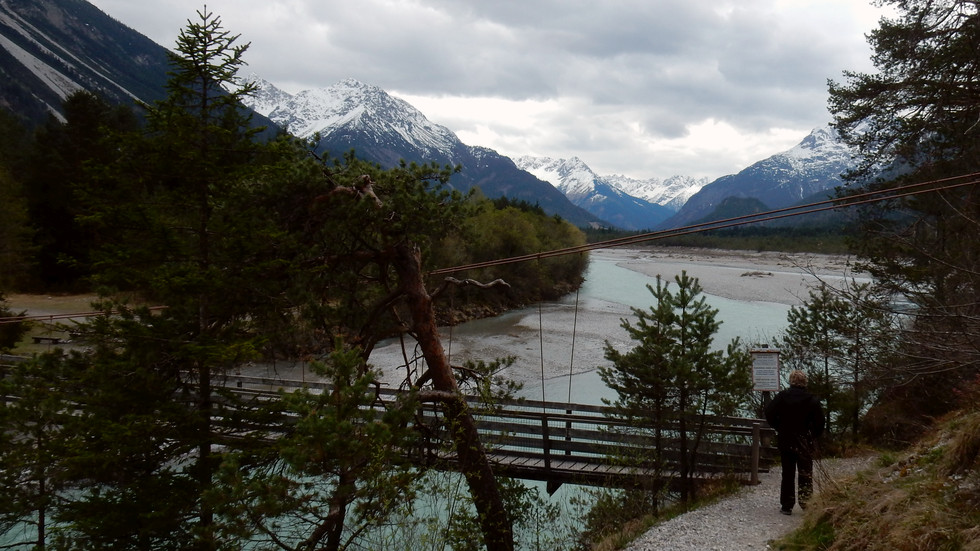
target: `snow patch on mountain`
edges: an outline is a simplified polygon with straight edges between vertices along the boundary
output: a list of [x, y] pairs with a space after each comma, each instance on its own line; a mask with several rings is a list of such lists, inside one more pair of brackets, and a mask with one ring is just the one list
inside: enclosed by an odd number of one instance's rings
[[[665, 180], [654, 178], [639, 180], [620, 175], [606, 176], [598, 176], [578, 156], [567, 159], [558, 159], [547, 157], [524, 156], [515, 160], [518, 167], [555, 186], [574, 202], [579, 203], [583, 198], [593, 196], [605, 189], [612, 188], [626, 195], [666, 207], [676, 212], [692, 196], [708, 183], [707, 179], [696, 179], [684, 176], [674, 176]], [[592, 201], [600, 200], [604, 197], [591, 197]]]
[[[84, 87], [67, 76], [6, 38], [0, 34], [0, 49], [6, 50], [15, 59], [26, 67], [62, 99], [66, 98], [73, 93], [84, 89]], [[52, 106], [48, 106], [52, 112], [57, 113]]]
[[257, 93], [245, 101], [247, 106], [266, 116], [295, 136], [307, 138], [319, 133], [323, 138], [341, 129], [349, 130], [354, 129], [378, 135], [398, 134], [409, 144], [423, 151], [447, 153], [452, 151], [459, 139], [447, 128], [429, 121], [422, 113], [403, 100], [392, 96], [379, 87], [368, 85], [353, 79], [347, 79], [329, 87], [302, 91], [295, 94], [284, 92], [268, 82], [253, 76], [251, 80], [258, 88]]
[[796, 146], [787, 151], [776, 155], [785, 159], [789, 166], [798, 171], [819, 171], [824, 167], [830, 165], [849, 164], [853, 163], [854, 150], [840, 140], [836, 131], [828, 125], [824, 127], [816, 128]]
[[614, 175], [604, 177], [612, 184], [629, 194], [669, 208], [676, 212], [694, 195], [711, 181], [706, 178], [697, 179], [689, 176], [675, 175], [663, 180], [655, 177], [647, 179], [636, 179], [621, 175]]
[[669, 224], [675, 227], [700, 221], [711, 215], [727, 197], [755, 198], [771, 209], [784, 208], [801, 202], [829, 196], [835, 188], [843, 184], [842, 175], [854, 167], [856, 151], [841, 142], [836, 132], [829, 125], [815, 129], [793, 148], [755, 163], [736, 174], [722, 177], [705, 186], [695, 195], [691, 197]]
[[553, 185], [575, 203], [593, 194], [596, 186], [597, 175], [578, 157], [573, 157], [569, 159], [557, 159], [546, 157], [523, 156], [514, 160], [518, 167]]

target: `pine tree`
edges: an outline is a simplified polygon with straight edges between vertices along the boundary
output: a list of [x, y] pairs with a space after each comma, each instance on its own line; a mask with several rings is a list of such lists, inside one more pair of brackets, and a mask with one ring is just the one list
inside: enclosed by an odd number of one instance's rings
[[809, 298], [800, 306], [792, 306], [787, 316], [788, 327], [779, 343], [783, 361], [792, 368], [806, 371], [812, 375], [808, 387], [825, 401], [827, 427], [841, 434], [849, 427], [854, 438], [858, 435], [861, 416], [882, 384], [883, 366], [894, 357], [898, 325], [895, 316], [890, 312], [887, 298], [877, 295], [877, 290], [869, 283], [858, 283], [850, 279], [841, 289], [833, 289], [825, 284], [809, 292]]
[[[65, 455], [65, 449], [74, 437], [70, 418], [71, 406], [69, 394], [63, 386], [65, 365], [57, 355], [48, 355], [1, 368], [3, 375], [0, 379], [0, 483], [4, 489], [0, 498], [0, 534], [5, 535], [5, 542], [15, 548], [19, 546], [44, 549], [48, 541], [52, 520], [57, 514], [63, 477], [62, 466], [58, 459]], [[14, 541], [7, 539], [15, 534], [24, 534], [24, 541]]]
[[[205, 10], [179, 34], [167, 98], [148, 108], [147, 134], [119, 142], [119, 157], [81, 189], [85, 211], [81, 218], [87, 229], [99, 236], [100, 247], [93, 255], [96, 282], [104, 296], [99, 309], [117, 312], [90, 323], [88, 336], [93, 344], [85, 357], [91, 366], [79, 388], [87, 408], [81, 413], [89, 438], [73, 457], [79, 498], [61, 519], [72, 528], [64, 536], [80, 548], [138, 544], [158, 548], [216, 549], [213, 506], [205, 497], [212, 489], [220, 458], [215, 445], [238, 429], [236, 424], [217, 426], [218, 401], [226, 411], [245, 411], [232, 395], [213, 383], [215, 377], [257, 356], [264, 337], [249, 330], [251, 322], [276, 307], [264, 298], [277, 295], [267, 287], [278, 282], [259, 277], [270, 258], [262, 253], [269, 245], [263, 224], [250, 225], [251, 208], [236, 208], [249, 203], [248, 175], [256, 173], [262, 151], [240, 99], [252, 89], [240, 84], [236, 74], [247, 46], [236, 45], [238, 37], [222, 29], [220, 18]], [[94, 462], [98, 449], [112, 450], [113, 461]], [[127, 302], [132, 295], [142, 302], [137, 307]]]
[[633, 307], [636, 323], [623, 319], [622, 326], [637, 345], [625, 353], [618, 351], [610, 342], [605, 344], [606, 358], [612, 362], [612, 366], [599, 368], [602, 380], [619, 395], [614, 405], [628, 418], [648, 419], [657, 428], [673, 422], [677, 426], [679, 459], [678, 473], [681, 479], [681, 499], [688, 500], [695, 496], [694, 476], [697, 470], [697, 456], [707, 416], [732, 414], [745, 399], [751, 387], [749, 368], [751, 362], [748, 353], [741, 349], [737, 339], [729, 344], [726, 351], [713, 350], [713, 340], [721, 322], [716, 321], [717, 310], [708, 306], [698, 280], [687, 275], [686, 271], [675, 277], [676, 293], [658, 275], [656, 287], [647, 285], [656, 302], [646, 311]]
[[[889, 373], [895, 386], [887, 393], [904, 402], [895, 410], [925, 418], [940, 415], [951, 405], [947, 398], [954, 389], [974, 379], [980, 367], [975, 337], [980, 329], [980, 223], [980, 190], [971, 182], [980, 166], [980, 58], [977, 54], [980, 37], [980, 7], [968, 0], [886, 0], [883, 4], [895, 7], [895, 17], [883, 18], [868, 38], [873, 50], [874, 73], [846, 72], [844, 83], [830, 82], [830, 104], [835, 126], [846, 142], [859, 148], [862, 164], [848, 179], [863, 190], [889, 190], [900, 184], [936, 181], [935, 192], [885, 202], [862, 212], [863, 232], [854, 244], [862, 262], [857, 268], [868, 271], [882, 287], [910, 307], [903, 313], [912, 319], [902, 334], [904, 355]], [[954, 188], [940, 189], [950, 183], [970, 184]], [[919, 424], [920, 419], [910, 419], [910, 424]]]
[[67, 96], [63, 104], [65, 121], [52, 117], [42, 126], [36, 130], [31, 151], [24, 168], [24, 193], [31, 224], [34, 228], [35, 264], [34, 280], [48, 290], [75, 290], [84, 288], [91, 273], [91, 252], [97, 245], [97, 237], [80, 219], [83, 190], [97, 185], [103, 167], [112, 165], [120, 155], [119, 138], [138, 129], [135, 113], [127, 106], [113, 106], [92, 92], [80, 91]]

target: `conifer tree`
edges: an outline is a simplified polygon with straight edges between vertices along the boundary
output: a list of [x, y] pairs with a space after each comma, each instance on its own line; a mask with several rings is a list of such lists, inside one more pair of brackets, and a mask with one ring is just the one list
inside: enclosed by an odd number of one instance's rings
[[887, 299], [878, 295], [872, 284], [849, 280], [841, 289], [833, 289], [824, 284], [809, 293], [809, 297], [802, 305], [792, 307], [787, 315], [788, 326], [779, 344], [783, 361], [792, 368], [804, 370], [812, 375], [808, 387], [826, 403], [827, 427], [841, 434], [849, 427], [853, 438], [858, 436], [861, 416], [881, 385], [882, 366], [894, 358], [898, 325], [895, 317], [890, 311]]
[[[2, 293], [11, 289], [14, 284], [23, 282], [23, 277], [29, 272], [30, 260], [32, 253], [30, 244], [33, 236], [33, 231], [29, 223], [27, 204], [24, 187], [19, 168], [29, 141], [26, 132], [10, 114], [0, 111], [0, 263], [4, 268], [0, 273], [0, 310], [3, 306]], [[0, 348], [4, 347], [2, 335], [0, 336]], [[7, 329], [0, 326], [0, 333]]]
[[67, 97], [63, 104], [65, 121], [52, 117], [36, 131], [31, 152], [24, 164], [24, 193], [31, 224], [34, 228], [35, 262], [34, 280], [48, 290], [77, 290], [85, 287], [91, 274], [91, 252], [97, 246], [96, 235], [81, 222], [84, 189], [97, 185], [105, 166], [111, 166], [118, 157], [121, 137], [138, 130], [138, 121], [129, 106], [113, 106], [95, 94], [80, 90]]
[[[204, 497], [212, 490], [220, 458], [215, 446], [237, 427], [215, 425], [219, 397], [225, 412], [240, 409], [235, 397], [213, 383], [216, 377], [256, 356], [264, 339], [249, 329], [252, 321], [274, 307], [265, 297], [277, 296], [265, 286], [277, 284], [276, 278], [259, 278], [269, 259], [260, 252], [269, 245], [264, 226], [250, 221], [247, 177], [256, 171], [261, 150], [240, 99], [253, 90], [236, 77], [248, 45], [237, 45], [238, 36], [223, 30], [220, 18], [205, 10], [179, 34], [166, 99], [147, 108], [147, 135], [120, 142], [118, 158], [82, 190], [85, 226], [100, 237], [101, 246], [94, 255], [95, 280], [103, 297], [98, 308], [113, 313], [89, 324], [90, 347], [85, 357], [91, 366], [78, 390], [87, 406], [81, 414], [88, 436], [74, 458], [77, 485], [75, 505], [62, 516], [73, 532], [66, 535], [78, 548], [142, 542], [156, 548], [219, 548], [214, 532], [213, 505]], [[113, 461], [96, 462], [99, 449], [112, 450]], [[128, 297], [141, 301], [130, 305]]]
[[676, 292], [658, 276], [656, 287], [647, 285], [656, 302], [647, 310], [632, 308], [636, 323], [624, 318], [622, 326], [637, 344], [626, 352], [619, 351], [608, 341], [605, 346], [606, 357], [613, 366], [599, 368], [604, 382], [618, 394], [614, 405], [629, 418], [649, 420], [656, 427], [677, 426], [679, 458], [678, 472], [681, 479], [681, 498], [685, 500], [695, 497], [694, 475], [697, 469], [697, 456], [707, 416], [732, 414], [746, 398], [751, 387], [749, 368], [751, 360], [735, 338], [724, 351], [713, 349], [713, 341], [720, 324], [716, 319], [717, 311], [707, 304], [698, 280], [687, 275], [686, 271], [675, 277]]
[[[65, 449], [74, 437], [71, 421], [68, 417], [69, 405], [69, 393], [63, 386], [65, 364], [57, 357], [51, 354], [12, 365], [0, 367], [3, 375], [0, 379], [0, 484], [4, 489], [0, 498], [0, 535], [4, 535], [4, 543], [16, 548], [44, 549], [49, 539], [52, 521], [59, 511], [63, 477], [61, 459], [65, 454]], [[22, 535], [23, 540], [17, 541], [18, 535]]]
[[[905, 309], [911, 320], [903, 334], [904, 356], [889, 373], [893, 386], [889, 393], [902, 402], [895, 412], [916, 413], [909, 424], [918, 425], [922, 418], [938, 416], [950, 407], [949, 394], [980, 372], [980, 357], [975, 337], [980, 329], [980, 223], [980, 191], [974, 181], [980, 166], [980, 65], [976, 44], [980, 43], [980, 8], [973, 0], [885, 0], [882, 5], [893, 7], [895, 15], [881, 19], [878, 27], [868, 36], [875, 73], [846, 72], [844, 82], [830, 82], [830, 109], [843, 140], [859, 149], [862, 164], [848, 179], [861, 190], [889, 190], [900, 184], [935, 182], [935, 192], [893, 200], [863, 210], [863, 232], [854, 245], [863, 262], [857, 268], [868, 271], [885, 290], [912, 307]], [[953, 183], [970, 185], [943, 188]]]

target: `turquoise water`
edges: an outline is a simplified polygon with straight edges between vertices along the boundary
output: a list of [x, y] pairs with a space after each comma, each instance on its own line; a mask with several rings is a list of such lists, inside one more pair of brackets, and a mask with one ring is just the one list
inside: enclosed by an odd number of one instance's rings
[[[630, 307], [647, 310], [655, 301], [646, 286], [655, 284], [657, 279], [618, 265], [616, 257], [593, 253], [584, 284], [579, 292], [559, 300], [508, 313], [491, 319], [471, 321], [444, 333], [444, 343], [456, 364], [461, 358], [486, 360], [513, 355], [518, 360], [505, 374], [524, 385], [520, 395], [530, 399], [595, 404], [614, 397], [598, 376], [597, 367], [608, 364], [604, 357], [604, 346], [607, 342], [624, 351], [634, 345], [620, 325], [622, 319], [635, 319]], [[718, 310], [717, 319], [721, 324], [713, 342], [716, 349], [724, 349], [735, 337], [750, 345], [768, 342], [785, 328], [789, 305], [772, 302], [734, 300], [705, 294], [707, 303]], [[666, 275], [674, 286], [673, 275]]]

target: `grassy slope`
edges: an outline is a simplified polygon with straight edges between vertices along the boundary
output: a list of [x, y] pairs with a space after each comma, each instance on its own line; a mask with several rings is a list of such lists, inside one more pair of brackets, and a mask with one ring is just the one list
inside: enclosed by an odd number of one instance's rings
[[821, 493], [807, 512], [802, 528], [777, 543], [774, 549], [793, 550], [853, 550], [910, 551], [941, 550], [980, 551], [980, 407], [975, 406], [970, 410], [962, 411], [939, 422], [933, 432], [910, 449], [900, 454], [885, 453], [880, 458], [876, 468], [860, 474], [851, 482]]

